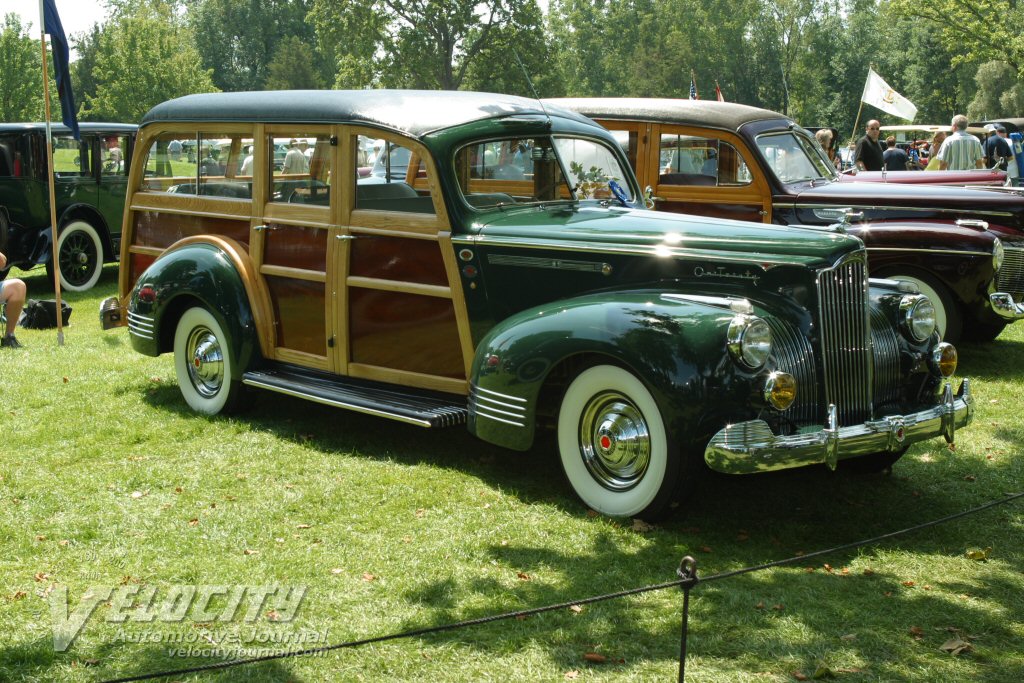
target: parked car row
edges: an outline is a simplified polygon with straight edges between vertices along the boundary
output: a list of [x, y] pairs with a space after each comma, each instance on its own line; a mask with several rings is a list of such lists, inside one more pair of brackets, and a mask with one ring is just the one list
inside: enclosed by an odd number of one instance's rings
[[[607, 514], [658, 517], [692, 489], [701, 472], [750, 473], [817, 464], [875, 470], [891, 466], [913, 443], [939, 436], [950, 442], [974, 414], [969, 381], [955, 382], [957, 338], [989, 339], [1024, 314], [1024, 197], [1016, 192], [843, 181], [812, 135], [781, 114], [736, 104], [684, 100], [594, 99], [533, 100], [484, 93], [383, 91], [197, 94], [162, 103], [136, 127], [85, 123], [80, 144], [58, 128], [56, 143], [60, 269], [69, 289], [94, 285], [103, 262], [120, 257], [119, 292], [100, 307], [104, 328], [126, 326], [134, 349], [149, 356], [172, 352], [181, 395], [194, 410], [211, 415], [241, 409], [255, 388], [426, 427], [464, 425], [480, 439], [525, 451], [551, 433], [567, 480], [585, 505]], [[13, 180], [0, 196], [0, 245], [20, 268], [49, 262], [44, 138], [37, 127], [0, 129], [0, 176]]]
[[[870, 277], [868, 260], [876, 257], [842, 220], [822, 220], [820, 226], [766, 225], [759, 212], [794, 210], [757, 198], [757, 222], [647, 210], [634, 170], [640, 153], [672, 169], [661, 175], [713, 173], [740, 188], [776, 186], [735, 134], [712, 140], [674, 133], [671, 144], [645, 148], [639, 139], [623, 148], [609, 131], [565, 108], [516, 97], [465, 92], [329, 91], [282, 97], [275, 92], [192, 95], [159, 105], [144, 118], [135, 150], [122, 235], [119, 293], [101, 308], [104, 327], [127, 326], [133, 348], [147, 355], [173, 352], [179, 386], [189, 406], [208, 415], [238, 409], [255, 388], [428, 427], [462, 424], [482, 440], [524, 451], [550, 432], [567, 479], [585, 505], [607, 514], [657, 516], [692, 489], [702, 469], [746, 473], [817, 464], [886, 468], [917, 442], [939, 436], [949, 441], [972, 419], [970, 382], [954, 383], [957, 350], [937, 333], [935, 304], [911, 283]], [[180, 176], [162, 161], [169, 137], [202, 138], [208, 129], [222, 139], [256, 140], [252, 176]], [[308, 174], [274, 174], [273, 143], [287, 137], [315, 140]], [[996, 239], [980, 230], [963, 230], [988, 248], [972, 245], [972, 276], [992, 278], [1000, 253]], [[385, 140], [390, 169], [366, 176], [359, 152], [371, 140]], [[797, 134], [773, 147], [778, 158], [804, 145]], [[753, 195], [749, 191], [726, 215], [742, 217]], [[670, 198], [677, 187], [664, 180], [656, 190]], [[797, 180], [813, 187], [829, 177]]]

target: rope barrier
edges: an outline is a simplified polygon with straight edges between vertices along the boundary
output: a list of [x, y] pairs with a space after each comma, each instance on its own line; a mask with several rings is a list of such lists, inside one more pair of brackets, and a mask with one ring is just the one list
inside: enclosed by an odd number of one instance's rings
[[[288, 658], [314, 655], [342, 649], [349, 649], [365, 645], [432, 634], [516, 618], [521, 618], [558, 610], [681, 586], [684, 592], [678, 681], [684, 681], [688, 622], [689, 592], [698, 583], [696, 561], [691, 556], [683, 558], [677, 573], [679, 578], [672, 581], [529, 609], [503, 613], [451, 623], [313, 648], [309, 648], [208, 664], [188, 668], [157, 672], [107, 680], [103, 683], [127, 683], [218, 670]], [[1024, 492], [1006, 494], [1004, 498], [934, 520], [870, 538], [780, 560], [723, 572], [699, 579], [703, 583], [720, 580], [767, 569], [805, 561], [812, 558], [873, 544], [892, 538], [953, 521], [1024, 497]]]

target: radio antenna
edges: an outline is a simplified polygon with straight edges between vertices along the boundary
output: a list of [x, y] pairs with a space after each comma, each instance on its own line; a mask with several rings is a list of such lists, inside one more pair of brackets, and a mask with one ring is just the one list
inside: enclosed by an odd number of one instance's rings
[[523, 73], [527, 83], [534, 97], [537, 101], [548, 123], [549, 129], [552, 123], [551, 118], [538, 95], [528, 71], [525, 67], [519, 56], [518, 51], [514, 48], [512, 48], [513, 54], [517, 62]]

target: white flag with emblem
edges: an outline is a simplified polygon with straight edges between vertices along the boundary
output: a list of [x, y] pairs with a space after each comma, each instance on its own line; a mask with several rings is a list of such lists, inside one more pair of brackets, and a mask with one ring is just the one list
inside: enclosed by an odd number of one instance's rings
[[892, 89], [873, 69], [869, 68], [869, 72], [862, 96], [862, 101], [878, 108], [886, 112], [907, 120], [913, 120], [917, 112], [916, 106], [904, 97]]

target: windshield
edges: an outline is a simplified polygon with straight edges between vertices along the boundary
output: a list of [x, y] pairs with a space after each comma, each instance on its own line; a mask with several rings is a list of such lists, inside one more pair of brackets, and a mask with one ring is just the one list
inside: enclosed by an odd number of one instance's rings
[[783, 183], [795, 183], [823, 179], [832, 180], [836, 179], [835, 171], [818, 144], [807, 136], [791, 132], [762, 135], [757, 137], [757, 144], [766, 163]]
[[513, 138], [474, 143], [461, 148], [456, 154], [455, 161], [460, 188], [467, 203], [476, 208], [486, 208], [501, 205], [592, 199], [616, 201], [610, 184], [613, 180], [622, 190], [626, 202], [632, 202], [632, 188], [613, 149], [593, 140], [569, 137], [542, 138]]

